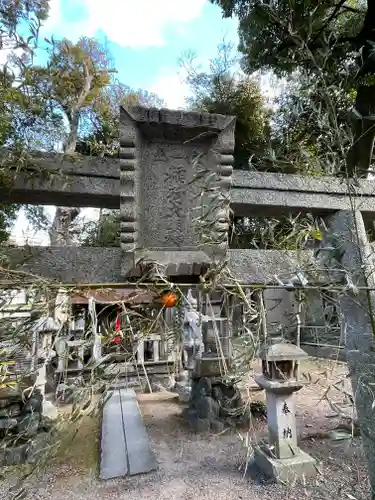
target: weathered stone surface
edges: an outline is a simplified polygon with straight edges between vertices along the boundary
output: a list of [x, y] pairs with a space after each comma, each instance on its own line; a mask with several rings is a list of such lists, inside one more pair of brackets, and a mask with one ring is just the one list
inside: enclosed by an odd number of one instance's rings
[[216, 419], [219, 417], [220, 409], [219, 404], [212, 397], [206, 396], [208, 397], [202, 397], [197, 400], [195, 406], [196, 411], [199, 418], [203, 419], [207, 419], [211, 421], [212, 419]]
[[142, 128], [142, 132], [148, 133], [154, 137], [156, 128], [162, 132], [162, 136], [168, 135], [171, 138], [180, 128], [187, 129], [196, 129], [200, 127], [206, 131], [210, 130], [215, 132], [219, 132], [226, 128], [233, 119], [233, 117], [219, 114], [204, 113], [193, 111], [174, 110], [163, 108], [159, 109], [142, 106], [135, 106], [130, 108], [120, 107], [121, 116], [130, 115], [133, 120], [139, 123]]
[[314, 177], [286, 174], [243, 171], [234, 171], [231, 193], [231, 206], [236, 216], [257, 214], [264, 215], [278, 215], [293, 212], [297, 213], [304, 212], [312, 212], [322, 215], [340, 210], [351, 210], [353, 206], [365, 214], [375, 213], [375, 194], [372, 180], [351, 180], [349, 186], [346, 181], [331, 177]]
[[[102, 283], [109, 283], [124, 282], [121, 273], [121, 263], [124, 258], [120, 248], [54, 247], [19, 247], [4, 250], [12, 266], [24, 272], [31, 272], [36, 275], [69, 284]], [[275, 274], [281, 276], [288, 276], [303, 265], [313, 266], [313, 255], [312, 251], [288, 252], [268, 250], [230, 250], [228, 266], [232, 274], [231, 277], [223, 275], [221, 279], [222, 283], [233, 284], [233, 278], [241, 283], [256, 284], [275, 283]], [[186, 269], [187, 274], [194, 274], [198, 269], [186, 268], [172, 265], [168, 269], [169, 276], [174, 277]], [[132, 261], [133, 257], [129, 256], [129, 265]]]
[[202, 358], [196, 359], [195, 368], [193, 374], [193, 378], [208, 377], [220, 377], [223, 373], [223, 363], [221, 359], [217, 357], [208, 358]]
[[38, 432], [41, 420], [41, 415], [38, 413], [29, 413], [19, 418], [18, 422], [18, 426], [17, 428], [18, 432], [30, 437], [35, 436]]
[[52, 279], [62, 283], [90, 283], [99, 282], [103, 283], [118, 282], [121, 280], [121, 253], [120, 248], [110, 248], [106, 249], [100, 248], [68, 247], [22, 247], [20, 248], [11, 248], [7, 249], [7, 254], [13, 267], [25, 272], [31, 272], [35, 275]]
[[34, 390], [32, 395], [25, 403], [22, 409], [23, 413], [42, 413], [43, 407], [43, 397], [40, 391], [38, 390]]
[[0, 465], [5, 466], [9, 466], [20, 465], [26, 462], [27, 458], [27, 454], [28, 444], [22, 444], [16, 446], [8, 447], [0, 449]]
[[[297, 269], [311, 270], [315, 270], [314, 256], [312, 251], [308, 250], [297, 252], [291, 252], [272, 250], [231, 250], [229, 253], [228, 267], [232, 274], [234, 279], [241, 283], [250, 284], [276, 284], [275, 275], [282, 279], [293, 276]], [[221, 281], [228, 284], [229, 279], [223, 276]]]
[[210, 378], [206, 377], [202, 377], [194, 383], [193, 382], [192, 391], [192, 396], [193, 398], [203, 396], [211, 396], [212, 392], [212, 384]]
[[35, 464], [45, 457], [49, 450], [48, 450], [54, 437], [50, 433], [42, 432], [31, 439], [27, 446], [26, 459], [27, 463], [31, 464]]
[[17, 426], [18, 424], [18, 423], [17, 419], [13, 418], [1, 418], [0, 421], [0, 429], [3, 430], [11, 429]]
[[106, 395], [103, 410], [100, 474], [100, 479], [107, 479], [124, 476], [149, 472], [157, 467], [155, 457], [150, 447], [149, 441], [136, 398], [135, 392], [131, 390], [122, 389], [108, 392]]
[[[328, 231], [325, 237], [326, 242], [332, 244], [331, 256], [319, 256], [321, 265], [335, 266], [338, 271], [337, 278], [341, 284], [353, 283], [354, 287], [348, 287], [345, 293], [339, 294], [342, 328], [345, 332], [344, 344], [346, 351], [346, 357], [350, 371], [355, 404], [361, 431], [363, 447], [367, 458], [369, 475], [371, 487], [375, 491], [375, 458], [373, 437], [372, 433], [375, 426], [375, 414], [373, 410], [372, 399], [369, 395], [372, 391], [372, 385], [375, 379], [375, 346], [373, 326], [373, 315], [375, 300], [375, 262], [373, 249], [368, 240], [362, 214], [358, 211], [347, 211], [336, 213], [327, 220]], [[357, 290], [356, 286], [369, 287], [369, 290]]]
[[190, 421], [191, 428], [196, 432], [199, 433], [209, 432], [211, 428], [211, 424], [209, 419], [204, 419], [197, 417], [196, 417]]
[[217, 421], [213, 421], [210, 423], [211, 431], [218, 434], [224, 431], [225, 425], [222, 421], [216, 420]]
[[191, 398], [189, 402], [189, 408], [185, 409], [183, 414], [191, 428], [197, 432], [201, 429], [204, 431], [212, 430], [212, 432], [222, 432], [225, 423], [231, 425], [237, 422], [243, 421], [244, 412], [238, 411], [243, 405], [242, 399], [239, 391], [232, 385], [225, 384], [216, 379], [211, 379], [207, 376], [193, 381], [192, 385]]
[[318, 473], [316, 460], [306, 453], [300, 450], [298, 455], [285, 459], [278, 459], [270, 455], [268, 448], [257, 446], [254, 449], [254, 460], [256, 464], [266, 476], [273, 479], [277, 482], [281, 482], [285, 484], [294, 484], [298, 480], [304, 481], [305, 478], [313, 477]]
[[[256, 213], [277, 213], [309, 211], [324, 213], [350, 209], [352, 203], [365, 214], [375, 213], [375, 198], [372, 180], [358, 180], [355, 185], [349, 186], [346, 181], [330, 177], [313, 177], [285, 174], [242, 171], [234, 171], [231, 193], [231, 202], [235, 215], [250, 215]], [[33, 175], [35, 179], [31, 180], [23, 173], [18, 174], [13, 191], [0, 188], [0, 198], [4, 202], [11, 202], [60, 205], [65, 206], [86, 206], [119, 209], [120, 183], [120, 164], [127, 166], [122, 172], [130, 172], [135, 169], [132, 162], [137, 156], [129, 156], [129, 150], [125, 158], [103, 159], [77, 155], [71, 158], [60, 154], [56, 155], [35, 152], [33, 162], [36, 166], [55, 173], [62, 172], [49, 180], [45, 180], [45, 174]], [[145, 110], [141, 112], [133, 112], [132, 117], [147, 140], [151, 138], [161, 141], [190, 140], [205, 132], [208, 142], [219, 135], [231, 124], [232, 117], [166, 110]], [[127, 174], [129, 178], [124, 182], [129, 186], [138, 182], [136, 177]], [[135, 222], [137, 215], [131, 207], [131, 214], [136, 218], [127, 222]], [[130, 110], [122, 111], [122, 120], [128, 114]], [[130, 198], [135, 195], [135, 190], [129, 189]], [[217, 135], [209, 138], [208, 130]], [[347, 193], [351, 190], [351, 203]], [[32, 165], [24, 167], [31, 171]]]
[[[130, 272], [128, 256], [135, 252], [135, 260], [144, 257], [143, 253], [148, 250], [165, 251], [165, 257], [168, 261], [170, 252], [189, 251], [194, 254], [193, 265], [199, 265], [216, 256], [224, 257], [227, 250], [229, 223], [229, 191], [231, 180], [233, 158], [235, 118], [142, 108], [121, 109], [120, 151], [121, 163], [121, 246], [125, 254], [125, 260], [122, 272], [124, 276]], [[214, 209], [212, 203], [209, 209], [213, 224], [205, 224], [205, 230], [217, 244], [208, 246], [202, 234], [202, 228], [198, 228], [195, 220], [199, 213], [208, 209], [208, 195], [200, 196], [203, 187], [195, 179], [202, 171], [206, 171], [206, 176], [210, 175], [210, 197], [213, 191], [222, 197], [223, 202]], [[199, 243], [203, 248], [198, 249]]]
[[30, 439], [26, 442], [22, 442], [22, 444], [17, 444], [13, 445], [9, 443], [4, 443], [0, 449], [0, 466], [10, 466], [21, 465], [25, 463], [35, 464], [47, 453], [49, 444], [55, 439], [54, 435], [50, 433], [42, 432]]
[[12, 404], [3, 408], [0, 408], [0, 418], [11, 418], [17, 416], [21, 413], [21, 408], [20, 404], [15, 403], [17, 404]]
[[79, 155], [75, 155], [70, 158], [61, 154], [51, 154], [34, 152], [32, 165], [25, 165], [23, 172], [18, 172], [12, 189], [0, 188], [0, 199], [5, 203], [20, 203], [86, 207], [111, 208], [115, 209], [119, 208], [120, 183], [119, 179], [120, 175], [118, 159], [103, 159]]

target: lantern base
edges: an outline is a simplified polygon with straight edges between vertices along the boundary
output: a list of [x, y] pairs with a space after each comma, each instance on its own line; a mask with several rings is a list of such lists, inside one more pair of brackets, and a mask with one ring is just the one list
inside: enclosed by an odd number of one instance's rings
[[288, 484], [293, 483], [300, 478], [314, 477], [317, 473], [316, 460], [312, 457], [298, 448], [298, 453], [294, 456], [289, 458], [279, 459], [273, 456], [271, 451], [265, 446], [254, 447], [254, 463], [266, 476], [273, 479], [277, 482], [288, 482]]

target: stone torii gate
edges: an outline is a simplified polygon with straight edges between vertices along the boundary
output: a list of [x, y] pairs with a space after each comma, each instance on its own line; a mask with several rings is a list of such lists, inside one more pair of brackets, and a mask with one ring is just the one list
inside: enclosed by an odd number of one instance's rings
[[[275, 284], [275, 276], [292, 276], [307, 263], [315, 269], [317, 282], [347, 284], [348, 293], [341, 296], [342, 336], [357, 395], [357, 409], [363, 423], [364, 444], [369, 458], [371, 481], [375, 485], [375, 458], [371, 453], [372, 445], [371, 430], [375, 426], [374, 415], [361, 388], [364, 380], [370, 383], [375, 379], [372, 321], [373, 281], [373, 248], [366, 234], [367, 223], [373, 221], [375, 214], [374, 182], [366, 180], [354, 181], [323, 177], [317, 178], [292, 175], [232, 170], [234, 142], [235, 117], [192, 112], [137, 107], [129, 109], [121, 108], [120, 153], [118, 159], [72, 158], [56, 155], [36, 155], [33, 163], [43, 167], [44, 175], [29, 177], [27, 170], [17, 174], [12, 191], [0, 188], [1, 202], [88, 207], [121, 208], [121, 248], [38, 247], [10, 248], [6, 252], [13, 267], [67, 284], [119, 283], [142, 274], [142, 265], [156, 263], [164, 265], [166, 275], [172, 280], [182, 276], [194, 278], [214, 262], [225, 259], [234, 279], [245, 285]], [[232, 250], [228, 248], [229, 208], [237, 216], [274, 215], [308, 212], [327, 220], [328, 229], [317, 259], [313, 251], [285, 252], [266, 250]], [[210, 214], [211, 237], [218, 242], [213, 247], [203, 237], [192, 214], [202, 215], [205, 205], [220, 200]], [[203, 172], [203, 192], [193, 180], [197, 171]], [[327, 259], [339, 272], [328, 274], [318, 267], [327, 267]], [[370, 286], [370, 291], [365, 291], [362, 287]]]
[[[88, 248], [72, 246], [10, 248], [6, 250], [10, 262], [20, 270], [56, 280], [62, 284], [107, 284], [120, 283], [142, 275], [144, 267], [156, 262], [163, 265], [167, 277], [173, 281], [178, 278], [191, 282], [214, 262], [226, 260], [234, 280], [247, 285], [278, 285], [275, 275], [287, 281], [300, 269], [317, 267], [313, 251], [287, 252], [272, 250], [237, 250], [228, 248], [229, 210], [236, 216], [272, 215], [277, 216], [310, 212], [327, 220], [336, 212], [357, 210], [364, 225], [371, 221], [375, 212], [374, 183], [363, 179], [354, 183], [330, 177], [307, 177], [296, 175], [232, 170], [234, 142], [235, 118], [211, 114], [139, 107], [129, 109], [121, 108], [120, 149], [119, 158], [107, 159], [73, 156], [35, 154], [32, 165], [17, 173], [12, 191], [0, 187], [0, 198], [5, 202], [87, 207], [116, 208], [121, 210], [121, 248]], [[197, 222], [209, 205], [214, 207], [206, 224], [215, 245], [209, 244]], [[301, 341], [313, 344], [311, 335]], [[319, 347], [312, 350], [319, 355], [324, 351]], [[284, 297], [288, 293], [281, 290], [279, 295]], [[194, 181], [198, 174], [200, 182]]]

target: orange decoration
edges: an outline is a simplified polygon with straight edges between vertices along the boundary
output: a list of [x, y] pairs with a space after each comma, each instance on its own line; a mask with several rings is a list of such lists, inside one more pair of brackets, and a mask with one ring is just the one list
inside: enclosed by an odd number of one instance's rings
[[161, 300], [161, 302], [163, 306], [167, 308], [171, 308], [175, 306], [178, 302], [178, 298], [177, 294], [170, 292], [166, 292], [162, 295]]

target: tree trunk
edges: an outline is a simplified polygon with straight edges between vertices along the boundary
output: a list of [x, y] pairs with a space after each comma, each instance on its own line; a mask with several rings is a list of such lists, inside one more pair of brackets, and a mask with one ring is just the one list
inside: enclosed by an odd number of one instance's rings
[[73, 245], [74, 243], [71, 236], [70, 229], [72, 223], [78, 216], [80, 212], [80, 208], [70, 207], [56, 207], [56, 211], [52, 225], [49, 234], [52, 246], [64, 246]]
[[345, 344], [347, 361], [350, 374], [363, 447], [367, 459], [370, 484], [372, 491], [371, 499], [375, 500], [375, 413], [374, 409], [375, 401], [374, 391], [375, 381], [375, 291], [375, 275], [374, 271], [375, 261], [371, 247], [368, 241], [362, 216], [360, 212], [343, 211], [335, 213], [327, 222], [330, 229], [327, 242], [339, 251], [339, 268], [346, 271], [352, 282], [359, 286], [366, 286], [373, 290], [349, 290], [345, 293], [340, 294], [340, 306], [342, 318], [342, 331], [345, 337], [343, 340]]
[[[74, 243], [71, 236], [70, 229], [72, 223], [78, 216], [80, 212], [80, 208], [74, 207], [56, 207], [56, 211], [52, 225], [52, 226], [49, 232], [51, 246], [66, 246], [73, 245]], [[78, 112], [74, 112], [69, 116], [70, 126], [70, 132], [64, 147], [64, 154], [74, 154], [76, 146], [79, 121], [79, 116]]]
[[359, 117], [353, 121], [353, 144], [348, 154], [347, 163], [347, 175], [350, 177], [358, 176], [359, 177], [366, 177], [370, 169], [371, 165], [375, 139], [375, 86], [359, 86], [357, 93], [355, 108], [361, 117]]
[[78, 111], [73, 111], [69, 117], [69, 125], [70, 131], [68, 137], [64, 146], [64, 154], [74, 154], [76, 149], [77, 140], [78, 134], [79, 119], [79, 115]]

